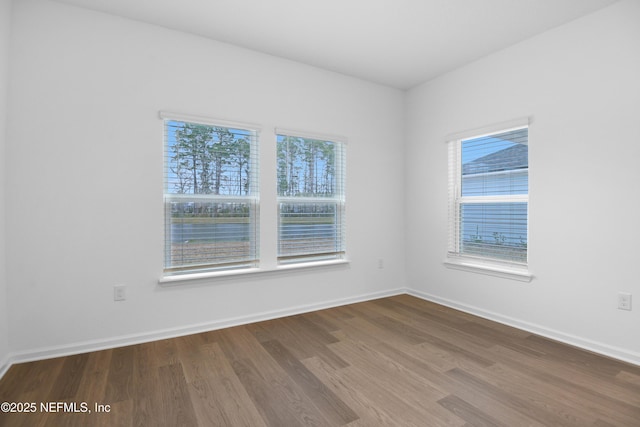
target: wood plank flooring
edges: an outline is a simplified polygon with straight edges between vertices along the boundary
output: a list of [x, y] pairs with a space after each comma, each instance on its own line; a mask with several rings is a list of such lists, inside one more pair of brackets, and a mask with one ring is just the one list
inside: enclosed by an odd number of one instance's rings
[[613, 360], [407, 295], [403, 295], [173, 339], [11, 366], [0, 383], [0, 402], [15, 402], [14, 410], [35, 403], [33, 413], [0, 413], [0, 426], [362, 426], [640, 426], [640, 367]]

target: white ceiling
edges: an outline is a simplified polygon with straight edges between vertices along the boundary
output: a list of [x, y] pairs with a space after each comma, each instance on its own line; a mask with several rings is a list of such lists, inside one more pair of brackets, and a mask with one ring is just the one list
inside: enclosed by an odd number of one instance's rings
[[62, 2], [105, 12], [202, 36], [398, 88], [407, 89], [486, 55], [611, 4], [617, 0], [57, 0]]

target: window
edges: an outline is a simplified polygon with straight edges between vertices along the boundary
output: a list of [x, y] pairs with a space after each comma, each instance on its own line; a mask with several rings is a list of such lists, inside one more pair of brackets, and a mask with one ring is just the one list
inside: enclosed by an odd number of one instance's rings
[[449, 141], [449, 243], [448, 258], [474, 262], [479, 266], [499, 266], [509, 269], [526, 269], [528, 257], [527, 253], [528, 229], [528, 124], [480, 134], [464, 136]]
[[170, 275], [251, 267], [256, 266], [258, 261], [258, 207], [257, 128], [202, 119], [186, 118], [171, 114], [161, 113], [164, 123], [164, 143], [165, 163], [164, 180], [165, 248], [164, 275]]
[[278, 263], [283, 264], [345, 258], [345, 142], [337, 142], [336, 138], [310, 137], [289, 131], [277, 130], [277, 183], [279, 214], [278, 219]]

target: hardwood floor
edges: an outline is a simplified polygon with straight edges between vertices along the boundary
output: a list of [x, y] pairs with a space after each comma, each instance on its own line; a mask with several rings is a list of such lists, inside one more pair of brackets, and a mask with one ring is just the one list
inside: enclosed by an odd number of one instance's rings
[[327, 310], [167, 340], [11, 366], [0, 383], [0, 402], [15, 402], [14, 409], [34, 409], [33, 413], [0, 413], [0, 426], [413, 426], [640, 426], [640, 367], [613, 360], [406, 295], [402, 295]]

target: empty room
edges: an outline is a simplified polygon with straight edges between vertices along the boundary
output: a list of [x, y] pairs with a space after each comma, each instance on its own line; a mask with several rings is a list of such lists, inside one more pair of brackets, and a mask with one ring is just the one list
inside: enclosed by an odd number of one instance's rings
[[640, 220], [640, 0], [180, 0], [0, 0], [0, 426], [640, 426], [640, 301]]

